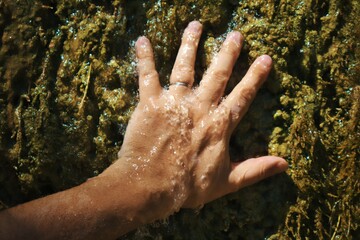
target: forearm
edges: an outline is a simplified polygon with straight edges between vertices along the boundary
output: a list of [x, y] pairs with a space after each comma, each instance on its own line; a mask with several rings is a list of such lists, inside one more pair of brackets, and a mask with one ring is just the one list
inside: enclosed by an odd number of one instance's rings
[[0, 212], [0, 239], [114, 239], [139, 226], [154, 220], [162, 215], [162, 212], [157, 212], [152, 203], [152, 192], [144, 190], [138, 182], [129, 181], [124, 172], [123, 178], [115, 178], [110, 174], [103, 174], [88, 181], [77, 187], [26, 203], [10, 209]]

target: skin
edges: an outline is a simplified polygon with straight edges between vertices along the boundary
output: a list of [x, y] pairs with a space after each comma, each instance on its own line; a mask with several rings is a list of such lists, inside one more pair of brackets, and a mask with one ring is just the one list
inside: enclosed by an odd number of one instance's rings
[[[2, 211], [0, 215], [0, 239], [114, 239], [140, 226], [168, 216], [182, 208], [194, 208], [259, 181], [263, 179], [286, 170], [288, 165], [284, 159], [272, 156], [253, 158], [237, 163], [230, 162], [229, 151], [229, 141], [232, 132], [246, 112], [258, 90], [269, 74], [272, 64], [271, 57], [264, 55], [257, 58], [241, 81], [226, 98], [220, 101], [235, 62], [239, 55], [243, 40], [242, 36], [238, 31], [229, 33], [219, 52], [215, 57], [198, 87], [193, 87], [195, 57], [203, 25], [195, 21], [189, 24], [184, 33], [181, 46], [170, 79], [170, 89], [163, 89], [160, 85], [151, 45], [147, 37], [140, 37], [135, 45], [138, 62], [140, 101], [131, 118], [124, 139], [123, 145], [118, 155], [118, 160], [101, 174], [76, 187]], [[178, 82], [186, 83], [187, 86], [176, 84]]]

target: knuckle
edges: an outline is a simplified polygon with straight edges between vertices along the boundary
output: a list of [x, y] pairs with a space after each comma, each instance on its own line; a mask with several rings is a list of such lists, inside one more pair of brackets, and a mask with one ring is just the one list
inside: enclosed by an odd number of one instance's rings
[[245, 169], [241, 175], [239, 177], [237, 181], [237, 186], [238, 188], [242, 188], [245, 184], [246, 186], [246, 181], [247, 183], [249, 169]]
[[140, 64], [147, 65], [150, 63], [154, 63], [154, 57], [152, 53], [148, 53], [144, 55], [143, 55], [140, 57], [138, 57], [138, 60]]
[[246, 87], [247, 88], [242, 88], [239, 95], [239, 105], [245, 106], [249, 105], [252, 101], [255, 95], [256, 91], [256, 90], [252, 88]]
[[230, 55], [231, 58], [236, 59], [238, 56], [239, 52], [239, 48], [229, 45], [231, 46], [229, 46], [224, 49], [227, 54]]
[[257, 66], [254, 71], [254, 73], [258, 78], [262, 83], [263, 78], [264, 80], [268, 74], [269, 70], [270, 69], [263, 66]]
[[140, 72], [140, 77], [143, 79], [151, 79], [158, 78], [158, 72], [154, 69], [148, 69], [150, 70], [145, 70]]
[[193, 46], [197, 45], [198, 40], [200, 37], [200, 33], [198, 32], [194, 33], [193, 31], [185, 30], [185, 31], [182, 38], [182, 43], [185, 44], [193, 45]]
[[262, 179], [266, 178], [267, 174], [266, 167], [264, 166], [262, 166], [259, 173], [259, 177]]
[[179, 52], [180, 53], [184, 55], [195, 54], [196, 54], [197, 46], [196, 42], [190, 41], [185, 41], [185, 42], [183, 41], [180, 47]]
[[179, 63], [181, 64], [177, 64], [174, 68], [171, 75], [171, 79], [175, 81], [175, 80], [177, 81], [181, 79], [181, 80], [188, 81], [192, 79], [193, 79], [195, 72], [192, 65], [191, 65], [187, 63]]
[[186, 62], [181, 62], [183, 63], [179, 63], [175, 66], [174, 71], [177, 71], [183, 73], [194, 73], [194, 70], [192, 65]]
[[267, 176], [267, 168], [265, 163], [263, 163], [265, 162], [261, 160], [259, 163], [258, 176], [257, 175], [258, 179], [265, 179]]
[[271, 70], [271, 66], [265, 66], [257, 61], [258, 62], [253, 63], [252, 67], [251, 68], [250, 72], [256, 79], [258, 84], [262, 84], [263, 80], [264, 82], [266, 78]]
[[212, 74], [212, 76], [217, 82], [222, 83], [228, 80], [229, 76], [230, 75], [228, 70], [224, 69], [219, 69], [215, 70]]
[[138, 50], [137, 51], [137, 57], [139, 60], [143, 60], [152, 59], [153, 57], [153, 55], [152, 51], [151, 51], [144, 49], [140, 49]]
[[223, 49], [224, 53], [229, 54], [231, 58], [236, 59], [238, 56], [240, 52], [240, 46], [234, 43], [235, 42], [230, 42], [230, 43], [223, 46]]
[[237, 123], [240, 119], [241, 118], [240, 114], [241, 108], [240, 106], [235, 106], [237, 107], [233, 107], [231, 110], [231, 112], [230, 121], [233, 123]]

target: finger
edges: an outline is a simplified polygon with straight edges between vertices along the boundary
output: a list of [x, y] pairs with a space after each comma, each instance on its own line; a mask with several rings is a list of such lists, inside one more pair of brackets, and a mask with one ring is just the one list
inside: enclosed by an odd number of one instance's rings
[[230, 110], [231, 119], [230, 120], [230, 128], [234, 129], [248, 109], [256, 94], [259, 89], [263, 83], [266, 79], [270, 71], [271, 71], [272, 61], [270, 57], [266, 55], [263, 55], [256, 59], [249, 69], [244, 77], [232, 91], [229, 95], [223, 102], [224, 106]]
[[159, 95], [161, 91], [161, 87], [159, 81], [158, 72], [156, 71], [154, 58], [153, 51], [149, 40], [145, 37], [140, 37], [135, 44], [136, 54], [138, 61], [137, 67], [139, 75], [139, 84], [140, 100], [143, 98], [147, 99], [148, 98], [155, 95]]
[[219, 100], [222, 96], [228, 80], [229, 79], [233, 69], [233, 67], [240, 53], [241, 48], [243, 40], [243, 36], [239, 32], [236, 31], [229, 33], [221, 48], [219, 53], [214, 58], [209, 68], [206, 72], [200, 85], [198, 89], [198, 95], [201, 102], [207, 102], [211, 105], [212, 104], [217, 104]]
[[239, 189], [253, 184], [271, 176], [280, 173], [284, 171], [288, 168], [288, 163], [283, 159], [279, 157], [269, 156], [262, 157], [249, 159], [239, 163], [232, 163], [232, 170], [229, 176], [229, 182], [232, 187], [233, 192]]
[[[170, 79], [170, 84], [174, 84], [179, 82], [186, 83], [190, 88], [193, 84], [194, 80], [194, 67], [196, 58], [196, 54], [200, 37], [202, 31], [202, 27], [201, 23], [197, 21], [194, 21], [189, 23], [188, 27], [185, 30], [182, 38], [182, 42], [174, 65]], [[173, 87], [182, 87], [187, 85], [184, 84], [183, 86], [179, 85]]]

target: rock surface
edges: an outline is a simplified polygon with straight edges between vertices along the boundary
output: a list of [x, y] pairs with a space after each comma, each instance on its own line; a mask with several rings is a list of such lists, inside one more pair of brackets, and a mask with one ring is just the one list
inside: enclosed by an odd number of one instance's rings
[[240, 159], [269, 153], [285, 157], [291, 166], [287, 173], [270, 179], [209, 204], [199, 211], [183, 210], [163, 222], [144, 227], [126, 236], [127, 238], [156, 239], [353, 239], [359, 238], [360, 210], [360, 163], [360, 131], [359, 127], [360, 109], [360, 42], [360, 4], [358, 0], [292, 0], [254, 1], [214, 0], [134, 1], [116, 0], [112, 2], [68, 0], [19, 1], [3, 0], [0, 4], [0, 178], [0, 206], [7, 207], [74, 186], [99, 173], [116, 158], [129, 117], [137, 101], [137, 80], [133, 45], [138, 36], [146, 35], [154, 46], [157, 64], [162, 83], [166, 85], [180, 43], [181, 33], [189, 21], [196, 19], [204, 23], [204, 33], [199, 46], [195, 79], [199, 80], [229, 30], [239, 30], [244, 34], [246, 43], [228, 85], [228, 92], [239, 82], [252, 61], [261, 54], [269, 54], [274, 59], [274, 70], [231, 140], [232, 157]]

